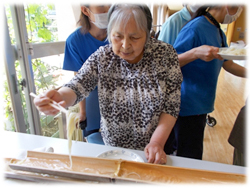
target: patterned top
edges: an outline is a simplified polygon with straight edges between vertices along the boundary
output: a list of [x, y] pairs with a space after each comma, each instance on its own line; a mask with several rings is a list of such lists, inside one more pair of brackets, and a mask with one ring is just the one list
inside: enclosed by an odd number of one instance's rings
[[182, 79], [181, 71], [179, 65], [177, 53], [172, 46], [157, 40], [150, 38], [146, 44], [142, 59], [137, 64], [131, 64], [126, 61], [115, 54], [112, 49], [112, 44], [100, 47], [95, 53], [93, 53], [83, 65], [76, 76], [68, 83], [63, 86], [71, 88], [76, 93], [77, 97], [76, 103], [86, 98], [93, 89], [98, 85], [98, 90], [101, 118], [101, 132], [105, 145], [134, 149], [143, 150], [145, 146], [149, 143], [151, 137], [158, 124], [159, 118], [162, 112], [169, 114], [177, 118], [179, 113], [180, 101], [180, 90]]

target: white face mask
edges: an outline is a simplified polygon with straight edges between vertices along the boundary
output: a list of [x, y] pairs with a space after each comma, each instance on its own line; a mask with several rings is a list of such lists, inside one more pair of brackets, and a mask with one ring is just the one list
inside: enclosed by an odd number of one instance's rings
[[96, 25], [99, 29], [106, 29], [108, 25], [108, 13], [106, 13], [94, 14], [94, 13], [90, 11], [94, 16], [95, 18], [95, 22], [91, 21], [92, 23]]
[[239, 7], [237, 11], [234, 15], [230, 15], [228, 12], [228, 8], [227, 10], [227, 14], [225, 16], [224, 20], [222, 24], [229, 24], [235, 21], [240, 15], [242, 11], [242, 7]]
[[190, 10], [194, 13], [203, 5], [201, 4], [189, 4], [189, 6]]

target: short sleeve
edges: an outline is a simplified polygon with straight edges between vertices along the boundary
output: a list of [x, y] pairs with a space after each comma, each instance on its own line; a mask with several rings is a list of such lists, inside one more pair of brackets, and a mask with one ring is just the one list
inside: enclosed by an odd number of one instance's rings
[[192, 49], [193, 48], [199, 46], [198, 41], [197, 41], [199, 37], [196, 36], [196, 34], [193, 29], [192, 29], [188, 27], [184, 27], [180, 32], [176, 39], [175, 43], [173, 45], [178, 54], [181, 54]]
[[81, 59], [79, 52], [79, 50], [75, 45], [71, 38], [69, 38], [66, 40], [65, 49], [65, 53], [64, 57], [63, 68], [64, 70], [68, 70], [77, 72], [81, 67], [84, 62]]
[[167, 51], [166, 55], [164, 57], [164, 61], [166, 62], [167, 66], [167, 78], [166, 82], [167, 84], [166, 89], [165, 110], [164, 112], [171, 115], [176, 118], [178, 117], [180, 111], [181, 95], [181, 84], [183, 79], [181, 71], [179, 64], [178, 57], [176, 52], [173, 47], [169, 45], [169, 48], [172, 50]]
[[91, 55], [85, 62], [81, 68], [78, 72], [72, 79], [71, 81], [66, 84], [62, 85], [65, 87], [68, 87], [74, 91], [77, 96], [77, 100], [76, 100], [75, 104], [81, 101], [87, 97], [90, 93], [90, 92], [94, 90], [98, 83], [98, 63], [101, 61], [102, 57], [102, 53], [99, 48], [98, 50]]

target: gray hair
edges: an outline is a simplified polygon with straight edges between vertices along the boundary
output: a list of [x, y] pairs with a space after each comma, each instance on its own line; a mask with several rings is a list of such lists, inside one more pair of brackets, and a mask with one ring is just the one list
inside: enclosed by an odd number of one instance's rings
[[109, 21], [107, 31], [108, 40], [111, 44], [111, 33], [112, 29], [117, 28], [118, 28], [122, 25], [125, 29], [129, 20], [133, 17], [136, 23], [137, 27], [137, 29], [140, 29], [146, 32], [147, 40], [149, 39], [150, 35], [151, 26], [152, 22], [152, 18], [151, 13], [147, 6], [138, 5], [132, 4], [121, 4], [117, 5], [114, 5], [110, 8], [109, 13]]

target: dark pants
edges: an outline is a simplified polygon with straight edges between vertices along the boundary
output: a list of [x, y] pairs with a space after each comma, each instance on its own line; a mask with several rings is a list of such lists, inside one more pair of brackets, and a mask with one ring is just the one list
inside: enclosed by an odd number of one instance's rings
[[[246, 147], [246, 129], [247, 117], [246, 119], [247, 113], [247, 109], [246, 105], [243, 107], [242, 107], [237, 117], [232, 130], [228, 139], [228, 141], [234, 148], [233, 164], [236, 165], [242, 166], [246, 166]], [[247, 105], [247, 102], [246, 103]]]
[[235, 148], [234, 150], [233, 159], [233, 165], [243, 166], [247, 166], [246, 165], [245, 155], [241, 152]]
[[202, 159], [203, 149], [204, 130], [205, 128], [206, 122], [206, 118], [207, 114], [202, 114], [204, 115], [186, 116], [179, 116], [173, 129], [165, 145], [164, 150], [167, 154], [171, 154], [172, 151], [177, 150], [177, 156], [179, 156], [197, 159]]

